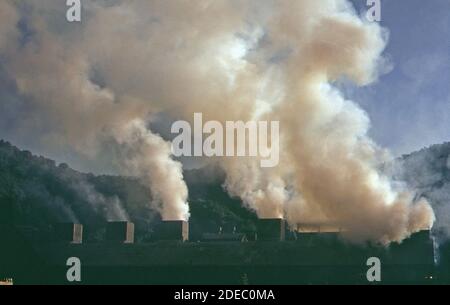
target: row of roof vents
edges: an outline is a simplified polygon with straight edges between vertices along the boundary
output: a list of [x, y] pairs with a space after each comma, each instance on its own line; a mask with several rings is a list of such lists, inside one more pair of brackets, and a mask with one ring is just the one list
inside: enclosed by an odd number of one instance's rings
[[[258, 226], [257, 239], [265, 241], [285, 241], [285, 236], [286, 224], [285, 219], [259, 219]], [[189, 241], [189, 223], [185, 221], [163, 221], [158, 231], [158, 240], [185, 241]], [[134, 235], [135, 231], [134, 224], [130, 222], [108, 222], [106, 230], [106, 240], [110, 242], [129, 244], [134, 243]], [[83, 224], [63, 223], [55, 226], [55, 233], [60, 241], [68, 242], [74, 244], [81, 244], [83, 241]], [[213, 240], [215, 235], [223, 235], [222, 240], [227, 240], [227, 235], [234, 235], [228, 240], [234, 240], [238, 239], [241, 241], [245, 241], [245, 236], [235, 232], [232, 234], [221, 234], [221, 232], [218, 234], [204, 233], [205, 240]]]

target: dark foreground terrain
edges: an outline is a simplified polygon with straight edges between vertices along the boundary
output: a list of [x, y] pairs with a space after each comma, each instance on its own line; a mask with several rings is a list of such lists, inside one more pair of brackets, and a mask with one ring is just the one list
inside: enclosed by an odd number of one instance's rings
[[400, 245], [393, 245], [388, 248], [372, 246], [354, 246], [346, 244], [332, 234], [308, 234], [300, 236], [297, 240], [279, 241], [217, 242], [193, 242], [159, 241], [146, 243], [122, 244], [107, 242], [80, 244], [71, 244], [60, 242], [29, 243], [17, 229], [3, 226], [1, 240], [2, 248], [0, 260], [0, 269], [6, 278], [13, 278], [15, 284], [70, 284], [66, 277], [67, 269], [66, 262], [69, 257], [78, 257], [82, 264], [82, 284], [272, 284], [367, 284], [366, 272], [369, 268], [366, 264], [368, 257], [376, 257], [381, 260], [382, 284], [439, 284], [450, 283], [448, 262], [449, 252], [441, 251], [441, 263], [436, 264], [433, 243], [427, 231], [416, 234]]

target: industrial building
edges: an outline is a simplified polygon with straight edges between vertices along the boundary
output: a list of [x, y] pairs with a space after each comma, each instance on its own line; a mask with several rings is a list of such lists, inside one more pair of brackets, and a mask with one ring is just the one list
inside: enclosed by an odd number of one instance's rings
[[130, 222], [109, 222], [107, 226], [106, 237], [107, 241], [112, 242], [122, 243], [126, 244], [130, 244], [134, 243], [134, 224]]
[[273, 218], [271, 219], [260, 219], [258, 223], [257, 240], [262, 241], [284, 241], [286, 234], [286, 221], [281, 218]]
[[83, 241], [83, 225], [81, 224], [67, 223], [62, 223], [55, 225], [55, 233], [60, 241], [65, 242], [67, 242], [75, 244], [81, 244]]
[[[383, 264], [383, 283], [426, 283], [437, 278], [435, 260], [435, 248], [429, 231], [419, 232], [400, 244], [394, 244], [387, 248], [374, 245], [351, 245], [340, 240], [338, 230], [327, 230], [325, 234], [311, 229], [304, 233], [298, 232], [292, 236], [283, 219], [261, 219], [258, 225], [257, 240], [248, 240], [245, 235], [234, 230], [230, 232], [205, 233], [201, 240], [189, 241], [189, 223], [182, 221], [164, 221], [155, 234], [159, 237], [151, 242], [134, 242], [134, 224], [127, 222], [115, 222], [106, 224], [106, 239], [102, 242], [82, 242], [82, 226], [78, 224], [55, 225], [57, 241], [40, 242], [32, 244], [26, 242], [26, 238], [21, 242], [2, 254], [20, 265], [22, 260], [26, 260], [29, 268], [15, 267], [13, 263], [7, 269], [9, 273], [4, 275], [14, 279], [15, 284], [45, 283], [50, 284], [68, 284], [65, 275], [67, 270], [66, 261], [69, 257], [78, 257], [83, 265], [83, 284], [243, 284], [243, 278], [249, 284], [367, 284], [366, 275], [367, 267], [366, 262], [369, 257], [379, 257]], [[20, 231], [8, 225], [1, 232], [9, 232], [9, 241], [0, 235], [0, 243], [12, 243], [11, 235], [15, 240], [21, 237]], [[15, 257], [12, 251], [16, 251], [20, 254]], [[31, 269], [33, 274], [25, 272]]]
[[157, 238], [160, 240], [187, 241], [189, 238], [189, 227], [188, 222], [184, 221], [178, 221], [172, 220], [174, 221], [166, 221], [162, 222], [158, 231]]

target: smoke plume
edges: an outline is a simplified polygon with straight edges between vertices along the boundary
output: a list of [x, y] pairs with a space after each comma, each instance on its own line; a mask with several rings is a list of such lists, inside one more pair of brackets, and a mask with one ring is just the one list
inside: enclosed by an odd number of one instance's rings
[[0, 61], [9, 78], [15, 81], [17, 93], [25, 104], [13, 114], [21, 118], [8, 129], [11, 138], [29, 139], [37, 148], [54, 151], [64, 146], [91, 160], [109, 159], [122, 173], [139, 176], [149, 184], [155, 199], [154, 206], [165, 219], [188, 219], [187, 187], [183, 181], [181, 164], [170, 157], [170, 145], [148, 128], [151, 118], [162, 112], [172, 118], [192, 121], [194, 112], [202, 112], [204, 120], [228, 121], [280, 120], [280, 164], [273, 168], [260, 168], [258, 158], [214, 158], [226, 172], [225, 188], [261, 217], [286, 217], [292, 226], [303, 223], [332, 223], [340, 227], [351, 240], [373, 240], [385, 243], [402, 240], [414, 232], [431, 227], [434, 217], [429, 204], [423, 199], [414, 200], [414, 192], [394, 185], [389, 176], [380, 173], [378, 166], [390, 158], [388, 153], [376, 145], [367, 135], [371, 123], [365, 112], [355, 103], [346, 99], [338, 89], [339, 82], [344, 80], [360, 87], [374, 82], [389, 64], [382, 56], [388, 37], [387, 31], [375, 23], [369, 23], [358, 16], [348, 0], [256, 1], [165, 1], [161, 0], [123, 1], [83, 1], [83, 23], [72, 24], [65, 21], [65, 5], [55, 0], [29, 1], [2, 1], [0, 12], [10, 11], [9, 18], [1, 19]]
[[406, 183], [417, 191], [417, 196], [421, 196], [427, 198], [430, 202], [436, 215], [436, 221], [433, 226], [433, 234], [438, 242], [446, 242], [450, 237], [450, 209], [448, 203], [450, 199], [450, 183], [449, 179], [450, 163], [450, 143], [443, 143], [445, 144], [436, 145], [420, 150], [409, 155], [405, 155], [391, 163], [386, 165], [384, 170], [392, 175], [395, 179]]

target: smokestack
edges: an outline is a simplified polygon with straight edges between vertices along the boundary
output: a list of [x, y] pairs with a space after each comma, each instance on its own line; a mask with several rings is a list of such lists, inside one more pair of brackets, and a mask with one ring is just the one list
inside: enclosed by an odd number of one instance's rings
[[259, 219], [258, 224], [258, 228], [257, 239], [264, 241], [285, 241], [285, 220], [281, 218], [268, 218], [266, 219]]
[[72, 244], [81, 244], [83, 240], [83, 225], [81, 224], [69, 223], [60, 223], [55, 226], [55, 231], [56, 235], [60, 241], [68, 242]]
[[188, 241], [189, 237], [189, 225], [187, 221], [184, 221], [180, 220], [178, 221], [163, 221], [160, 228], [159, 237], [162, 240], [169, 240]]
[[106, 237], [107, 241], [119, 242], [120, 243], [130, 244], [134, 243], [134, 224], [130, 222], [109, 222], [107, 226], [107, 230]]

